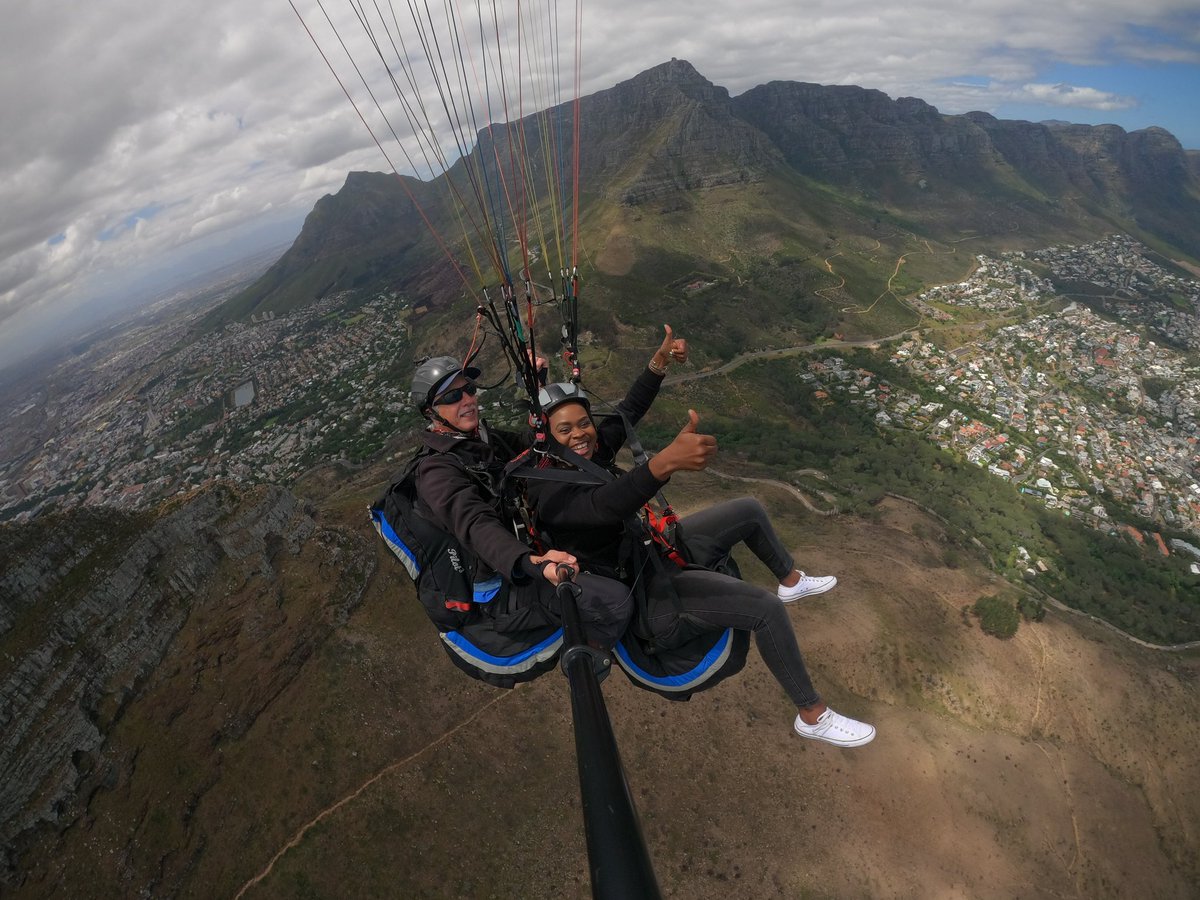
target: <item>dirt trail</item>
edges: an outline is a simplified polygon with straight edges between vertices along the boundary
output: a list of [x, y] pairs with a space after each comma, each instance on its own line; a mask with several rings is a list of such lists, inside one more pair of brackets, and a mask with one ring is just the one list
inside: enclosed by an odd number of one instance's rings
[[264, 869], [244, 884], [233, 899], [240, 900], [246, 892], [269, 876], [280, 859], [291, 850], [297, 847], [311, 829], [340, 809], [358, 798], [370, 787], [389, 774], [402, 768], [421, 757], [435, 747], [443, 743], [474, 722], [488, 710], [500, 702], [515, 695], [517, 691], [503, 691], [481, 706], [459, 724], [439, 735], [425, 746], [386, 766], [349, 793], [320, 811], [296, 831], [293, 835], [272, 857]]
[[[713, 475], [729, 480], [749, 483], [764, 484], [778, 488], [789, 493], [799, 501], [811, 513], [822, 516], [829, 516], [836, 515], [839, 511], [836, 506], [828, 509], [821, 509], [815, 506], [806, 495], [793, 485], [767, 478], [736, 475], [718, 470], [710, 466], [706, 471]], [[829, 495], [822, 495], [827, 502], [832, 502]]]

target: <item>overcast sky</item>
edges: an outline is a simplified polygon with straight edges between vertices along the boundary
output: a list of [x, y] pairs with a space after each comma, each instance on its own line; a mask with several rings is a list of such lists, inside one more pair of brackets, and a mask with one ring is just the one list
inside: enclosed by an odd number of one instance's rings
[[[65, 321], [73, 312], [145, 281], [148, 273], [208, 265], [223, 255], [291, 237], [320, 195], [338, 190], [348, 170], [385, 170], [386, 164], [287, 2], [107, 0], [96, 4], [8, 3], [0, 35], [0, 109], [0, 368], [39, 323]], [[735, 94], [769, 80], [789, 80], [879, 88], [893, 97], [917, 95], [949, 114], [979, 109], [1007, 118], [1166, 127], [1188, 148], [1200, 148], [1200, 8], [1195, 0], [916, 0], [903, 4], [839, 0], [655, 0], [583, 0], [583, 94], [602, 89], [672, 57], [690, 60], [705, 77]], [[315, 0], [295, 0], [327, 52], [335, 56]], [[345, 0], [324, 0], [335, 19], [349, 16]], [[564, 1], [559, 15], [569, 23], [575, 5]]]

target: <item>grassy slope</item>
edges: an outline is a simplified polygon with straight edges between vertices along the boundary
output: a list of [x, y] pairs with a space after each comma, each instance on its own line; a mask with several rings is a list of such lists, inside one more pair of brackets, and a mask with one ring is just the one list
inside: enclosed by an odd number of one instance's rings
[[[870, 517], [815, 518], [780, 491], [758, 488], [787, 542], [810, 571], [838, 573], [838, 589], [789, 610], [816, 682], [834, 708], [869, 718], [881, 731], [873, 745], [853, 752], [806, 744], [789, 733], [789, 705], [754, 650], [744, 674], [687, 704], [671, 704], [633, 688], [617, 673], [604, 686], [632, 789], [666, 897], [1120, 895], [1130, 883], [1152, 896], [1185, 897], [1199, 874], [1191, 849], [1200, 820], [1200, 769], [1190, 749], [1200, 737], [1196, 657], [1146, 652], [1082, 620], [1053, 614], [1005, 643], [983, 635], [960, 610], [998, 586], [974, 563], [950, 569], [942, 528], [905, 504], [886, 502]], [[30, 879], [10, 896], [129, 897], [150, 883], [161, 896], [232, 896], [285, 851], [246, 897], [587, 897], [589, 893], [565, 682], [556, 672], [514, 692], [496, 692], [464, 678], [444, 658], [399, 569], [375, 542], [380, 565], [358, 610], [322, 643], [243, 734], [215, 744], [205, 738], [263, 675], [248, 661], [283, 656], [300, 639], [282, 620], [302, 622], [321, 616], [324, 588], [306, 573], [303, 557], [283, 579], [285, 603], [230, 599], [262, 627], [225, 635], [213, 620], [189, 623], [152, 689], [132, 705], [112, 738], [112, 752], [134, 761], [91, 801], [85, 826], [45, 838], [31, 855]], [[323, 519], [370, 537], [362, 512], [385, 470], [311, 479], [305, 490], [328, 496]], [[684, 510], [744, 491], [708, 474], [677, 477], [672, 496]], [[223, 658], [236, 664], [196, 669], [194, 660]], [[746, 576], [765, 584], [766, 572], [749, 562]]]

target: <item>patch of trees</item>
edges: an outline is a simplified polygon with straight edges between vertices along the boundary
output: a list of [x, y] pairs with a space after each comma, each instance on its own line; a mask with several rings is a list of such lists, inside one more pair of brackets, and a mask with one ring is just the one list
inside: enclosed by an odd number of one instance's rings
[[1048, 515], [1042, 523], [1043, 534], [1059, 549], [1059, 568], [1049, 573], [1048, 592], [1070, 605], [1096, 615], [1124, 630], [1147, 640], [1160, 643], [1180, 643], [1200, 638], [1200, 577], [1191, 574], [1177, 560], [1150, 557], [1155, 551], [1124, 538], [1085, 529]]
[[220, 421], [225, 409], [225, 402], [223, 397], [191, 410], [182, 417], [166, 434], [159, 442], [165, 445], [171, 445], [179, 442], [185, 437], [205, 426]]
[[1046, 612], [1044, 602], [1035, 598], [1027, 595], [1020, 598], [1017, 602], [1017, 610], [1026, 621], [1035, 622], [1040, 622], [1044, 620]]
[[1007, 600], [997, 595], [990, 595], [977, 599], [972, 608], [972, 612], [979, 620], [981, 629], [988, 634], [1001, 639], [1008, 639], [1014, 636], [1018, 629], [1020, 617], [1016, 606], [1011, 600]]
[[1153, 400], [1158, 401], [1166, 391], [1172, 387], [1174, 383], [1169, 379], [1151, 376], [1148, 376], [1142, 379], [1143, 388], [1148, 396]]

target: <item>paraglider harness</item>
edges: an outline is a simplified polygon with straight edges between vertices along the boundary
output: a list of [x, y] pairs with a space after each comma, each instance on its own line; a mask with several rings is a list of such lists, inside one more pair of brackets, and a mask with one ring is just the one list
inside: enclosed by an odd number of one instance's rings
[[[546, 628], [532, 633], [506, 633], [497, 626], [496, 610], [504, 608], [511, 585], [499, 576], [474, 584], [475, 557], [457, 539], [421, 514], [416, 501], [416, 471], [422, 457], [434, 451], [418, 451], [401, 476], [369, 510], [377, 531], [404, 566], [417, 588], [417, 595], [453, 661], [468, 674], [497, 686], [511, 687], [551, 668], [563, 641], [562, 628]], [[642, 516], [627, 519], [620, 556], [634, 595], [636, 612], [629, 629], [613, 650], [618, 663], [636, 686], [681, 701], [741, 670], [750, 644], [747, 632], [712, 625], [686, 612], [672, 583], [672, 574], [690, 565], [676, 515], [659, 493], [659, 511], [647, 505]], [[532, 330], [528, 334], [528, 351], [511, 285], [503, 289], [504, 315], [490, 301], [476, 312], [490, 321], [529, 399], [533, 446], [507, 465], [497, 485], [489, 474], [450, 454], [497, 504], [503, 516], [512, 516], [519, 539], [536, 549], [551, 546], [523, 492], [511, 489], [512, 479], [544, 479], [596, 485], [615, 480], [615, 474], [550, 439], [538, 398], [539, 381]], [[564, 304], [563, 354], [577, 376], [577, 323]], [[648, 458], [627, 416], [618, 408], [624, 425], [626, 441], [639, 465]], [[740, 578], [732, 558], [715, 568]], [[540, 464], [553, 457], [567, 463], [566, 467]], [[663, 604], [669, 604], [669, 615], [663, 616]]]
[[[511, 632], [504, 630], [500, 610], [506, 609], [510, 583], [496, 574], [481, 582], [472, 581], [476, 566], [476, 557], [451, 534], [422, 514], [417, 503], [416, 472], [421, 459], [435, 452], [424, 447], [411, 459], [401, 475], [368, 510], [378, 533], [402, 564], [415, 585], [417, 597], [430, 621], [437, 627], [442, 644], [454, 664], [473, 677], [499, 687], [511, 687], [534, 678], [553, 667], [563, 641], [562, 628], [551, 625]], [[489, 473], [450, 454], [485, 493], [499, 498]]]
[[[713, 686], [744, 668], [750, 640], [747, 631], [716, 626], [686, 612], [671, 579], [681, 570], [700, 567], [691, 565], [684, 532], [679, 526], [679, 518], [660, 492], [655, 497], [659, 510], [649, 504], [623, 523], [624, 534], [618, 555], [622, 580], [632, 584], [636, 612], [627, 632], [613, 649], [619, 666], [635, 685], [674, 700], [688, 700], [692, 694]], [[613, 472], [551, 440], [545, 447], [529, 450], [517, 457], [505, 470], [505, 478], [522, 478], [595, 485], [611, 482], [617, 477]], [[618, 408], [625, 428], [626, 441], [639, 465], [648, 458], [627, 416]], [[713, 569], [740, 579], [740, 573], [732, 557], [726, 556]], [[539, 464], [549, 458], [563, 462], [572, 468]], [[538, 530], [536, 510], [530, 510], [535, 534]], [[542, 530], [538, 538], [552, 543], [552, 537]], [[670, 614], [664, 618], [664, 604]]]
[[[426, 447], [416, 452], [400, 476], [368, 510], [376, 531], [404, 566], [414, 584], [418, 598], [453, 662], [469, 675], [499, 687], [511, 687], [534, 678], [553, 667], [563, 643], [563, 629], [557, 625], [533, 624], [528, 617], [507, 613], [510, 582], [497, 573], [483, 582], [473, 582], [477, 558], [454, 536], [422, 514], [417, 501], [416, 476], [421, 459], [438, 451]], [[486, 305], [477, 307], [477, 322], [486, 319], [492, 326], [519, 384], [532, 399], [531, 425], [545, 420], [537, 406], [538, 379], [532, 333], [528, 333], [528, 353], [525, 349], [526, 336], [511, 283], [502, 287], [503, 313], [485, 290]], [[444, 455], [460, 466], [505, 519], [512, 518], [517, 536], [529, 545], [531, 536], [520, 532], [532, 522], [527, 512], [516, 518], [521, 505], [513, 503], [503, 478], [495, 480], [488, 466], [468, 462], [453, 452]], [[535, 427], [535, 441], [546, 441], [545, 429]], [[473, 348], [463, 361], [464, 370], [479, 351]]]

